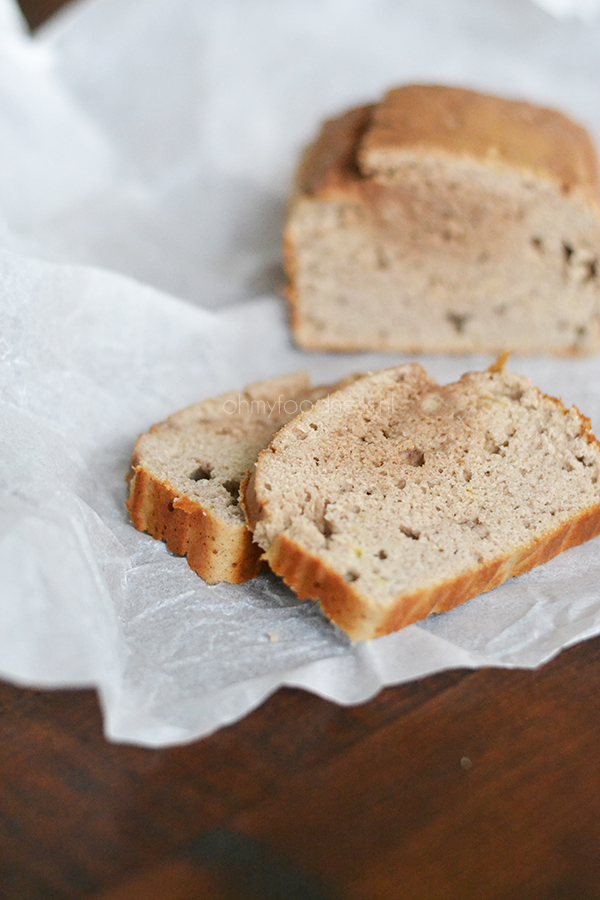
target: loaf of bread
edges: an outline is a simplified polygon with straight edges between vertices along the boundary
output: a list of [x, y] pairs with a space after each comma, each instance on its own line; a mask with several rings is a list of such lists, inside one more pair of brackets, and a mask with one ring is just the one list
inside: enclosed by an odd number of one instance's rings
[[500, 363], [486, 371], [466, 374], [457, 382], [441, 387], [416, 363], [368, 375], [317, 403], [281, 429], [262, 453], [241, 492], [248, 522], [270, 565], [300, 597], [319, 600], [325, 613], [354, 640], [368, 639], [391, 632], [434, 613], [448, 610], [600, 533], [600, 447], [584, 415], [541, 393], [527, 378], [505, 371]]
[[300, 411], [339, 385], [312, 387], [307, 373], [297, 373], [253, 384], [241, 392], [233, 391], [203, 401], [174, 414], [138, 438], [131, 461], [128, 507], [131, 520], [136, 528], [164, 541], [173, 553], [187, 556], [188, 564], [209, 583], [224, 582], [240, 583], [258, 575], [262, 567], [260, 548], [253, 542], [238, 501], [240, 482], [246, 471], [256, 461], [259, 451], [267, 445], [276, 431]]
[[558, 111], [451, 87], [414, 85], [391, 90], [381, 102], [352, 110], [327, 123], [301, 159], [283, 237], [292, 330], [298, 345], [309, 350], [389, 350], [413, 353], [517, 352], [580, 355], [595, 352], [600, 347], [600, 190], [596, 150], [587, 132]]

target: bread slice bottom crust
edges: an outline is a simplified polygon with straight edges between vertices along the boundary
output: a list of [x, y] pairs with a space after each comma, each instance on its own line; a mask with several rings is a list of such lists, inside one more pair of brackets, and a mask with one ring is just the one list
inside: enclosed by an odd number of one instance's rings
[[385, 635], [426, 618], [431, 614], [445, 612], [499, 585], [511, 577], [520, 575], [548, 561], [566, 549], [585, 542], [600, 534], [600, 507], [592, 507], [577, 514], [557, 531], [551, 531], [531, 542], [432, 587], [401, 595], [393, 606], [382, 609], [375, 604], [365, 605], [365, 597], [338, 573], [324, 564], [318, 554], [312, 553], [285, 534], [279, 535], [265, 553], [269, 565], [302, 600], [314, 599], [319, 601], [325, 614], [355, 641], [366, 640]]
[[[404, 406], [383, 405], [396, 370], [383, 371], [338, 394], [338, 418], [322, 404], [278, 433], [243, 486], [243, 509], [270, 566], [301, 598], [319, 601], [325, 614], [355, 641], [376, 638], [458, 605], [544, 563], [565, 550], [600, 535], [600, 444], [592, 433], [590, 420], [573, 407], [568, 411], [560, 401], [542, 393], [525, 377], [504, 373], [505, 356], [483, 373], [468, 373], [457, 383], [441, 387], [425, 380]], [[298, 489], [290, 492], [286, 469], [298, 479]], [[376, 403], [363, 411], [367, 401], [381, 401], [382, 415], [376, 413]], [[414, 552], [421, 537], [424, 550]], [[528, 467], [529, 458], [536, 458], [536, 466]]]

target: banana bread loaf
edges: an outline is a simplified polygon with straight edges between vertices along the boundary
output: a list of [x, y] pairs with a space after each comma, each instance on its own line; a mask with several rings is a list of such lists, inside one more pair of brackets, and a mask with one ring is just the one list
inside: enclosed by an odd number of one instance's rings
[[292, 331], [299, 346], [313, 350], [390, 350], [414, 353], [514, 352], [577, 355], [595, 352], [600, 345], [600, 191], [596, 150], [586, 130], [558, 111], [454, 87], [413, 85], [391, 90], [381, 102], [354, 109], [326, 123], [317, 139], [306, 151], [300, 164], [284, 230], [284, 251]]

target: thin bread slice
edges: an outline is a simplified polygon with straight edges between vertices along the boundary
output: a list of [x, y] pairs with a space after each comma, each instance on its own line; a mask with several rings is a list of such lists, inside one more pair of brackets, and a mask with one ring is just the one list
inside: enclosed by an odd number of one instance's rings
[[254, 383], [241, 392], [233, 391], [203, 401], [178, 412], [140, 436], [135, 444], [129, 476], [129, 497], [126, 504], [132, 521], [136, 528], [164, 541], [173, 553], [186, 556], [190, 566], [209, 583], [225, 582], [239, 583], [257, 576], [263, 565], [260, 548], [253, 542], [238, 501], [240, 480], [278, 429], [300, 411], [331, 390], [330, 386], [312, 387], [309, 376], [302, 372]]
[[394, 368], [370, 375], [316, 405], [283, 428], [261, 454], [243, 490], [243, 504], [252, 530], [270, 565], [300, 597], [319, 600], [325, 613], [355, 640], [368, 639], [391, 632], [436, 612], [446, 611], [600, 533], [600, 445], [591, 432], [590, 421], [575, 408], [566, 409], [560, 401], [541, 393], [526, 377], [504, 371], [501, 364], [487, 371], [468, 373], [455, 383], [440, 387], [417, 366]]

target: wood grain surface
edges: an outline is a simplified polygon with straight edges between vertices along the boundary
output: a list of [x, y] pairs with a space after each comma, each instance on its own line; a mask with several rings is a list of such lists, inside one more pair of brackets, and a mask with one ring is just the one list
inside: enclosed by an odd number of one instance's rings
[[[0, 683], [0, 899], [9, 900], [343, 900], [598, 900], [600, 887], [600, 638], [576, 645], [537, 671], [452, 671], [384, 691], [364, 705], [344, 709], [298, 690], [281, 690], [242, 721], [190, 746], [161, 750], [112, 745], [104, 739], [97, 699], [92, 691], [34, 691]], [[30, 24], [35, 27], [61, 3], [56, 0], [22, 0]]]
[[232, 900], [379, 900], [506, 900], [592, 900], [600, 895], [600, 638], [577, 645], [535, 672], [490, 670], [448, 672], [386, 690], [367, 704], [344, 709], [300, 691], [282, 690], [240, 722], [189, 746], [159, 750], [112, 745], [103, 738], [98, 707], [92, 691], [37, 692], [0, 684], [0, 896], [6, 900], [36, 900], [76, 898], [190, 900], [201, 897]]

